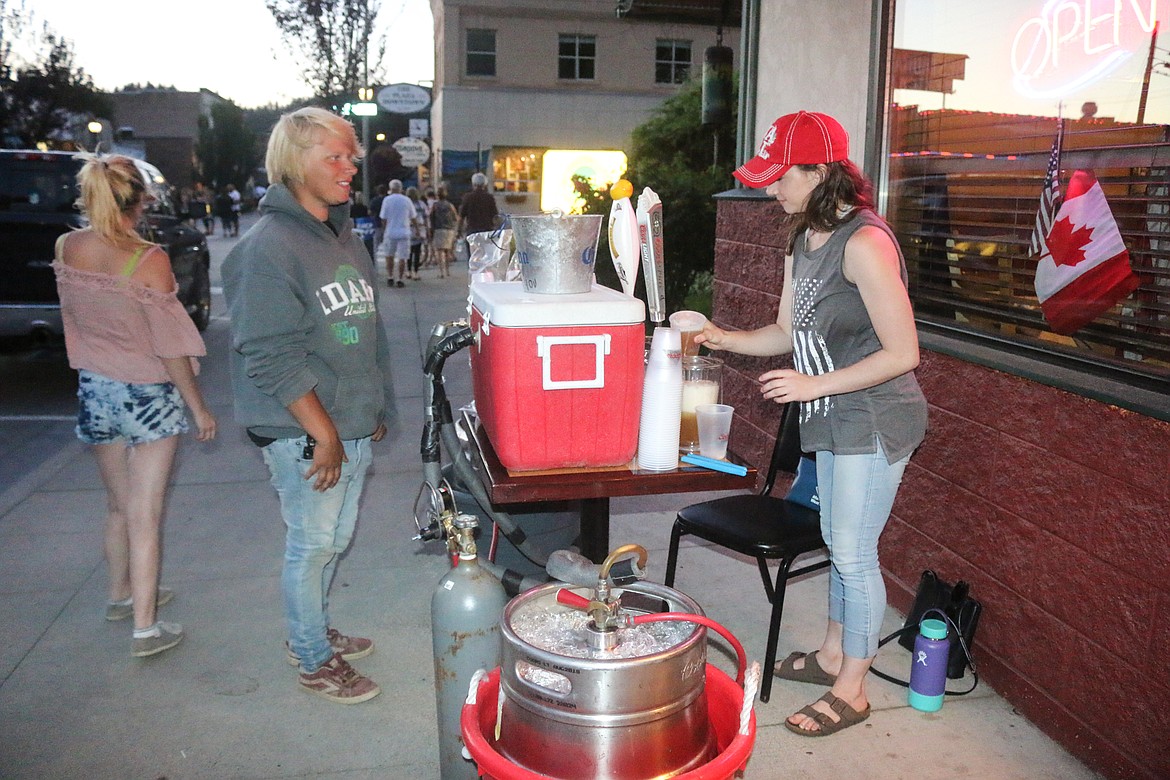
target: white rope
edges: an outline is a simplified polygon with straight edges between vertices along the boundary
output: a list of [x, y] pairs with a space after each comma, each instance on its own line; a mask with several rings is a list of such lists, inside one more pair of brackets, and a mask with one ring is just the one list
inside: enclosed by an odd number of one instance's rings
[[502, 725], [502, 712], [504, 703], [506, 696], [503, 686], [501, 685], [498, 692], [497, 704], [496, 721], [494, 729], [494, 737], [495, 741], [499, 741], [501, 735]]
[[759, 662], [752, 662], [746, 672], [745, 676], [743, 701], [740, 715], [739, 734], [748, 736], [750, 719], [756, 694], [761, 680], [761, 666]]
[[470, 682], [469, 689], [465, 704], [474, 706], [477, 702], [477, 698], [479, 683], [488, 677], [488, 672], [483, 669], [478, 669], [473, 675]]

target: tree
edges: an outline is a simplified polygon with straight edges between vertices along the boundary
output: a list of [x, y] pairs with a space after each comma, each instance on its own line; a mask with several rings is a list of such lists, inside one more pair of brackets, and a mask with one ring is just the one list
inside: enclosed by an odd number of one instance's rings
[[197, 146], [197, 157], [201, 164], [201, 169], [195, 172], [195, 178], [218, 189], [229, 183], [241, 186], [249, 179], [259, 162], [260, 156], [255, 144], [256, 136], [247, 125], [244, 110], [229, 101], [211, 106], [210, 119], [201, 116]]
[[[713, 130], [702, 126], [701, 79], [695, 78], [688, 82], [678, 94], [664, 102], [649, 121], [633, 130], [628, 177], [635, 185], [635, 193], [648, 186], [657, 193], [663, 204], [663, 229], [666, 258], [666, 302], [670, 311], [689, 307], [687, 300], [695, 286], [713, 274], [716, 209], [714, 195], [732, 187], [735, 153], [735, 137], [730, 128], [721, 128], [713, 140]], [[717, 165], [711, 163], [718, 143]]]
[[[626, 177], [633, 184], [635, 195], [630, 200], [636, 207], [637, 195], [649, 186], [662, 200], [665, 259], [665, 286], [668, 311], [690, 308], [710, 313], [709, 286], [713, 274], [716, 209], [714, 195], [731, 187], [735, 139], [731, 128], [722, 128], [714, 141], [711, 129], [701, 125], [701, 79], [693, 79], [676, 95], [664, 102], [646, 123], [634, 129]], [[611, 202], [607, 192], [591, 189], [585, 180], [574, 177], [574, 184], [584, 205], [582, 212], [608, 214]], [[605, 238], [608, 231], [604, 229], [598, 252], [597, 273], [599, 282], [617, 288], [618, 284]], [[636, 290], [639, 297], [644, 292], [644, 275], [640, 271]], [[715, 142], [719, 145], [717, 166], [712, 164]]]
[[51, 147], [63, 146], [72, 141], [72, 131], [82, 119], [98, 116], [110, 116], [113, 112], [112, 101], [94, 88], [91, 78], [80, 68], [76, 66], [72, 43], [52, 32], [47, 25], [27, 44], [33, 53], [31, 61], [20, 61], [14, 53], [14, 43], [22, 38], [27, 21], [23, 3], [13, 7], [5, 0], [0, 3], [0, 108], [0, 137], [6, 145], [30, 147], [43, 143]]
[[313, 90], [315, 100], [328, 108], [339, 96], [352, 96], [380, 71], [386, 48], [386, 38], [384, 34], [376, 40], [377, 50], [371, 60], [369, 50], [375, 22], [381, 8], [380, 0], [266, 0], [266, 5], [286, 40], [295, 48], [300, 50], [304, 81]]

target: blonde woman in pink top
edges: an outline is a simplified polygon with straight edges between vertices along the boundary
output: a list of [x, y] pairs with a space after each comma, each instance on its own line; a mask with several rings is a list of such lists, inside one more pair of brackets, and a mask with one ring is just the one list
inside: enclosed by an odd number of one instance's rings
[[180, 624], [157, 621], [156, 608], [171, 599], [174, 592], [159, 587], [161, 516], [179, 434], [188, 431], [184, 403], [194, 419], [198, 441], [214, 439], [217, 422], [206, 406], [195, 379], [198, 365], [195, 356], [207, 354], [200, 335], [176, 296], [176, 284], [166, 250], [141, 238], [135, 229], [151, 196], [139, 168], [129, 157], [90, 155], [77, 177], [82, 191], [79, 203], [91, 226], [62, 236], [57, 242], [55, 269], [70, 366], [79, 371], [78, 438], [93, 446], [109, 503], [103, 543], [109, 576], [108, 620], [133, 619], [132, 656], [150, 656], [176, 646], [184, 636]]

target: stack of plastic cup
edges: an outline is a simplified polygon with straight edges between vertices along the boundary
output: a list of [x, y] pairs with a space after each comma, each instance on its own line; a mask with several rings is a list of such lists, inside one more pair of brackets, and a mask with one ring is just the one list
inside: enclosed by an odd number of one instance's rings
[[679, 331], [665, 327], [657, 327], [654, 332], [646, 367], [640, 422], [637, 464], [640, 469], [656, 471], [677, 469], [681, 411], [682, 382], [680, 336]]

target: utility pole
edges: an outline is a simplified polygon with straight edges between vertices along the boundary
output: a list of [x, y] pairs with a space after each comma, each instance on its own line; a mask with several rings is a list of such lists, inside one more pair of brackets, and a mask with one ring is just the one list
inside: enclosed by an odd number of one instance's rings
[[[362, 140], [364, 148], [364, 153], [362, 163], [362, 191], [364, 200], [368, 207], [371, 200], [370, 187], [370, 156], [372, 149], [369, 134], [369, 114], [364, 114], [362, 120]], [[363, 85], [359, 99], [364, 102], [370, 102], [373, 98], [372, 91], [369, 85], [368, 56], [368, 48], [369, 44], [368, 37], [369, 24], [367, 21], [367, 35], [363, 55]]]
[[1151, 37], [1151, 41], [1147, 63], [1144, 74], [1136, 121], [1137, 124], [1144, 124], [1144, 118], [1151, 75], [1154, 62], [1156, 41], [1157, 39], [1159, 22], [1155, 21]]

